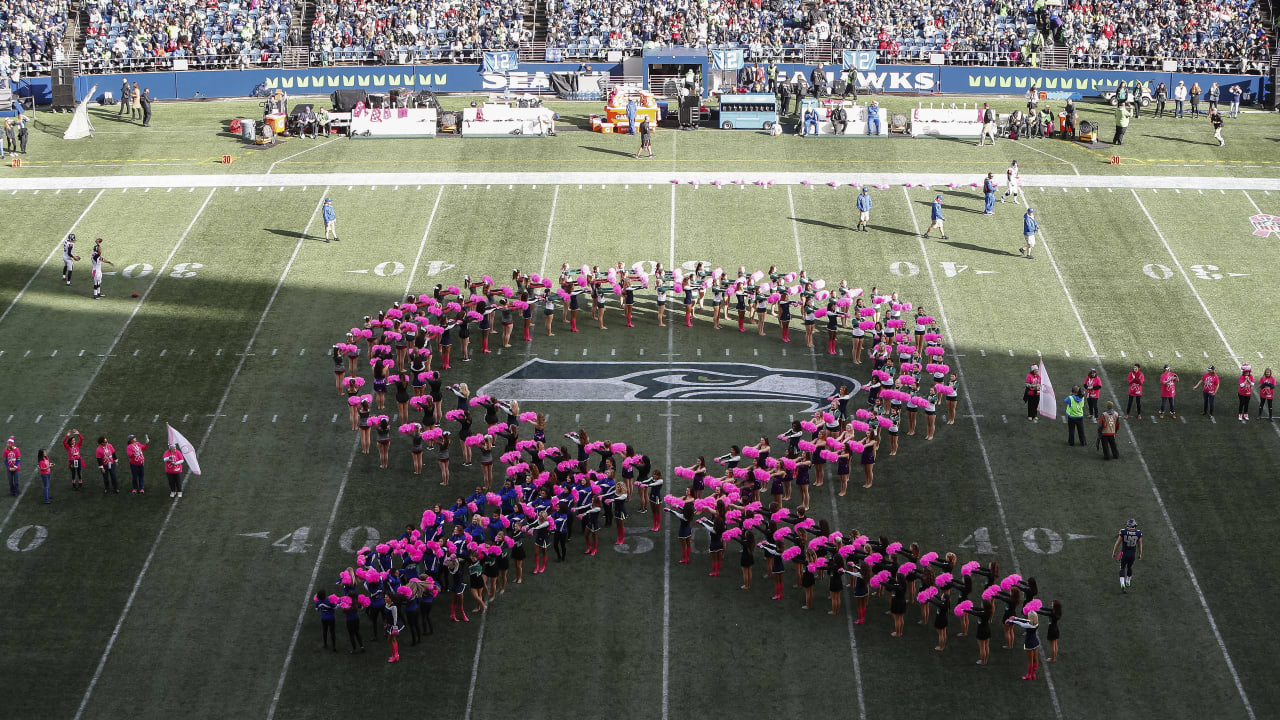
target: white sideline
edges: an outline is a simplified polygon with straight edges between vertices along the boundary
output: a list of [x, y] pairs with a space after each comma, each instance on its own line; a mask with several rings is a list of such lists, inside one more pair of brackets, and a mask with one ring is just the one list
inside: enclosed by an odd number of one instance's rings
[[[1005, 539], [1016, 573], [1021, 574], [1020, 567], [1012, 535], [980, 425], [975, 419], [973, 426]], [[904, 195], [923, 257], [933, 291], [939, 317], [947, 337], [947, 342], [953, 349], [957, 348], [947, 317], [925, 242], [921, 235], [910, 195], [904, 187]], [[1045, 679], [1056, 718], [1060, 720], [1064, 717], [1048, 663], [1044, 665]], [[950, 360], [954, 363], [966, 404], [971, 412], [975, 412], [969, 388], [969, 383], [965, 380], [961, 362], [958, 355], [953, 354]]]
[[[48, 444], [49, 449], [54, 447], [61, 438], [72, 418], [78, 409], [109, 358], [159, 279], [164, 273], [172, 259], [199, 218], [216, 190], [212, 189], [207, 197], [151, 282], [136, 303], [120, 330], [102, 355], [100, 360], [68, 412], [65, 419]], [[21, 501], [27, 493], [20, 488], [19, 494], [0, 522], [0, 534], [9, 522]], [[27, 486], [34, 483], [34, 479]]]
[[[73, 720], [80, 719], [103, 672], [111, 651], [131, 610], [134, 600], [159, 547], [160, 543], [178, 504], [176, 498], [171, 504], [129, 595], [75, 715]], [[323, 202], [323, 193], [309, 221], [275, 288], [234, 371], [197, 449], [197, 454], [204, 449], [247, 358], [269, 312], [298, 253], [306, 239], [306, 235]]]
[[[1139, 446], [1130, 424], [1124, 423], [1126, 434], [1133, 447], [1134, 453], [1156, 501], [1162, 517], [1178, 552], [1197, 598], [1205, 614], [1211, 630], [1248, 716], [1252, 720], [1257, 719], [1207, 601], [1179, 535]], [[1087, 343], [1091, 357], [1098, 357], [1098, 352], [1047, 243], [1042, 228], [1038, 233], [1046, 256], [1060, 284]], [[1111, 384], [1104, 365], [1099, 363], [1099, 373], [1113, 401], [1119, 404], [1119, 398]], [[1025, 195], [1019, 196], [1025, 206]]]
[[[967, 187], [983, 177], [979, 172], [933, 173], [865, 173], [725, 171], [684, 172], [672, 171], [605, 172], [500, 172], [267, 174], [49, 177], [0, 178], [0, 191], [193, 187], [250, 187], [442, 185], [576, 185], [667, 184], [676, 181], [685, 184], [695, 181], [705, 186], [720, 181], [725, 187], [737, 180], [750, 184], [759, 181], [782, 185], [812, 184], [814, 191], [830, 191], [824, 185], [831, 181], [843, 186], [851, 183], [900, 185], [908, 183], [944, 186], [952, 183]], [[1252, 178], [1138, 175], [1126, 176], [1045, 174], [1033, 175], [1023, 174], [1021, 184], [1026, 187], [1081, 188], [1121, 188], [1256, 190], [1280, 191], [1280, 178]]]
[[4, 320], [34, 282], [41, 271], [57, 254], [62, 245], [63, 239], [75, 230], [84, 219], [105, 191], [100, 190], [64, 235], [59, 237], [54, 247], [41, 265], [37, 267], [30, 279], [15, 296], [9, 305], [0, 316], [0, 323]]
[[411, 290], [416, 273], [418, 267], [430, 232], [432, 228], [443, 193], [444, 185], [440, 187], [423, 234], [417, 254], [407, 282], [405, 294], [407, 295]]

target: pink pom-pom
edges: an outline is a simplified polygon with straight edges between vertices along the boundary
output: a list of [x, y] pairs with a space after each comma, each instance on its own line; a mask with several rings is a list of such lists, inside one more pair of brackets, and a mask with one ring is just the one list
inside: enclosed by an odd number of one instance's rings
[[985, 600], [991, 600], [1000, 592], [1001, 588], [997, 585], [991, 585], [982, 592], [982, 598]]
[[1042, 601], [1039, 599], [1033, 599], [1025, 604], [1023, 608], [1023, 613], [1028, 614], [1034, 612], [1038, 612], [1042, 609], [1043, 605]]
[[884, 326], [887, 328], [895, 329], [903, 327], [903, 321], [899, 319], [891, 319], [884, 322]]
[[733, 468], [733, 474], [735, 478], [740, 480], [746, 478], [748, 474], [748, 468]]
[[798, 444], [799, 449], [805, 452], [812, 453], [816, 451], [817, 447], [814, 443], [806, 440], [801, 440]]
[[952, 573], [942, 573], [935, 578], [935, 586], [941, 588], [949, 585], [953, 578]]
[[842, 558], [846, 558], [859, 550], [856, 546], [850, 544], [841, 546], [837, 551]]
[[760, 482], [767, 482], [770, 478], [770, 474], [768, 471], [758, 468], [752, 470], [753, 477]]
[[464, 445], [475, 447], [482, 445], [485, 439], [483, 435], [476, 434], [468, 437], [464, 440]]
[[735, 540], [743, 535], [743, 528], [734, 527], [736, 528], [731, 528], [722, 533], [722, 540], [726, 542]]
[[875, 574], [870, 581], [871, 587], [878, 587], [889, 581], [892, 577], [891, 573], [886, 569]]
[[369, 597], [363, 594], [359, 594], [357, 598], [359, 604], [361, 608], [367, 608], [371, 606], [371, 601]]
[[352, 605], [352, 601], [350, 597], [343, 597], [338, 600], [338, 603], [343, 610], [351, 609]]
[[613, 443], [609, 446], [612, 453], [620, 455], [625, 455], [627, 447], [626, 443], [619, 442]]
[[764, 522], [764, 518], [758, 515], [755, 515], [743, 522], [743, 527], [748, 530], [756, 529], [762, 526]]
[[348, 398], [348, 402], [350, 406], [358, 406], [362, 399], [358, 396], [353, 396]]
[[781, 462], [782, 466], [788, 471], [794, 472], [797, 468], [797, 464], [795, 460], [790, 458], [783, 458]]
[[[795, 559], [802, 553], [802, 549], [796, 545], [783, 551], [782, 558], [784, 562], [789, 562]], [[788, 530], [791, 528], [783, 528]], [[775, 533], [776, 536], [779, 533]]]
[[775, 469], [778, 467], [779, 463], [777, 459], [772, 457], [768, 457], [770, 458], [766, 458], [765, 463], [766, 468], [771, 469]]
[[822, 450], [820, 453], [820, 457], [825, 461], [829, 463], [834, 463], [838, 462], [839, 458], [838, 454], [829, 450]]
[[790, 510], [786, 508], [782, 508], [772, 513], [771, 518], [772, 522], [781, 522], [787, 518], [790, 514]]
[[676, 509], [682, 509], [684, 506], [684, 499], [668, 493], [664, 498], [664, 503], [669, 506]]
[[759, 457], [760, 453], [759, 449], [753, 446], [749, 446], [742, 448], [742, 455], [746, 457], [754, 459]]
[[973, 602], [969, 600], [965, 600], [956, 605], [953, 611], [957, 617], [962, 616], [973, 607]]
[[816, 525], [816, 521], [811, 518], [806, 518], [795, 525], [795, 530], [803, 530], [807, 531], [813, 529]]
[[426, 510], [423, 514], [420, 526], [424, 529], [435, 525], [436, 521], [436, 515], [434, 511], [430, 510]]
[[858, 454], [862, 453], [864, 449], [864, 445], [862, 443], [855, 441], [849, 441], [847, 444], [849, 451], [854, 454]]
[[922, 604], [927, 602], [938, 595], [938, 587], [930, 587], [917, 593], [917, 602]]
[[877, 417], [877, 424], [882, 428], [888, 428], [892, 426], [893, 422], [889, 418], [883, 417]]
[[917, 566], [914, 562], [906, 562], [898, 567], [897, 574], [905, 576], [916, 570]]
[[340, 572], [340, 580], [342, 584], [347, 585], [352, 585], [355, 583], [355, 579], [352, 574], [344, 570]]
[[858, 420], [854, 420], [850, 421], [850, 425], [856, 432], [860, 432], [865, 433], [869, 431], [869, 427], [868, 423]]
[[934, 346], [925, 348], [925, 353], [930, 356], [939, 357], [945, 354], [945, 350], [941, 347]]
[[901, 542], [894, 541], [888, 544], [888, 545], [885, 549], [885, 553], [887, 556], [891, 556], [897, 553], [901, 550], [903, 546]]
[[502, 502], [501, 498], [498, 494], [493, 492], [486, 493], [486, 501], [489, 505], [496, 506], [500, 506]]
[[1000, 587], [1006, 592], [1021, 582], [1022, 579], [1020, 575], [1016, 574], [1011, 574], [1000, 580]]
[[873, 370], [873, 377], [882, 383], [886, 383], [890, 382], [892, 378], [887, 372], [879, 370]]
[[920, 557], [919, 562], [920, 566], [926, 566], [932, 564], [938, 557], [938, 553], [930, 551]]
[[829, 538], [825, 536], [819, 536], [810, 540], [808, 544], [808, 549], [816, 551], [830, 542]]

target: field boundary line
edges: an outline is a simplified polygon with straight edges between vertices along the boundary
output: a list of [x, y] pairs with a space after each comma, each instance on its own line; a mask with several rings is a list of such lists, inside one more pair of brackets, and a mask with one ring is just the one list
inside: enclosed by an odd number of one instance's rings
[[273, 718], [281, 697], [288, 670], [291, 662], [312, 595], [315, 591], [316, 580], [329, 542], [336, 517], [350, 474], [359, 445], [358, 437], [353, 441], [351, 450], [331, 512], [325, 534], [317, 552], [317, 557], [310, 578], [307, 591], [298, 615], [288, 649], [267, 715], [268, 720]]
[[40, 264], [22, 289], [18, 292], [9, 305], [0, 316], [0, 323], [4, 320], [31, 286], [39, 275], [42, 270], [57, 254], [62, 245], [63, 240], [78, 227], [105, 191], [100, 189], [98, 192], [65, 234], [61, 236], [44, 261]]
[[[48, 444], [50, 450], [56, 445], [114, 350], [160, 278], [165, 272], [172, 259], [203, 212], [216, 190], [212, 188], [209, 194], [173, 248], [168, 256], [138, 300], [120, 330], [102, 355], [101, 359], [68, 412], [65, 419]], [[0, 521], [0, 535], [9, 522], [26, 492], [20, 488], [19, 494]], [[28, 488], [34, 483], [34, 479], [27, 483]]]
[[443, 193], [444, 187], [442, 184], [439, 189], [437, 196], [435, 200], [416, 256], [406, 286], [405, 294], [407, 295], [411, 290], [422, 255], [430, 232], [432, 228]]
[[[610, 171], [566, 172], [544, 171], [409, 173], [360, 173], [185, 175], [158, 176], [136, 175], [81, 177], [0, 178], [0, 190], [18, 191], [41, 190], [158, 188], [177, 187], [253, 187], [435, 185], [633, 185], [690, 184], [772, 183], [778, 185], [820, 184], [901, 185], [908, 183], [938, 186], [976, 181], [983, 174], [969, 170], [946, 173], [871, 173], [814, 171], [810, 172], [775, 172], [746, 169], [725, 171]], [[1242, 178], [1193, 176], [1024, 174], [1020, 182], [1024, 187], [1071, 188], [1259, 190], [1280, 191], [1280, 178]]]
[[[105, 648], [73, 720], [80, 719], [104, 670], [111, 651], [130, 612], [138, 591], [147, 573], [178, 504], [176, 497], [171, 503], [146, 559], [136, 579], [130, 594]], [[197, 454], [203, 451], [240, 373], [247, 359], [255, 341], [293, 263], [307, 238], [307, 234], [323, 202], [324, 193], [317, 205], [267, 304], [233, 373], [197, 449]], [[189, 470], [184, 479], [190, 479]], [[205, 204], [212, 196], [212, 191]]]
[[[1164, 521], [1177, 550], [1200, 605], [1204, 613], [1247, 714], [1250, 720], [1257, 719], [1229, 653], [1216, 621], [1169, 512], [1139, 445], [1131, 424], [1126, 421], [1123, 425]], [[1041, 228], [1038, 234], [1047, 257], [1081, 329], [1092, 357], [1098, 357], [1098, 352], [1049, 247]], [[1098, 367], [1100, 375], [1106, 385], [1113, 402], [1119, 403], [1119, 398], [1109, 378], [1104, 365], [1100, 363]], [[1022, 204], [1026, 203], [1025, 194], [1020, 195]]]
[[[670, 546], [671, 522], [664, 522], [663, 527], [663, 619], [661, 693], [661, 720], [669, 720], [670, 672], [670, 589], [671, 585], [670, 560]], [[673, 435], [673, 410], [672, 401], [668, 398], [666, 405], [666, 449], [664, 473], [668, 478], [672, 477], [673, 459], [672, 455]], [[675, 268], [676, 226], [676, 185], [671, 185], [669, 233], [669, 268]], [[674, 356], [674, 323], [668, 323], [667, 352], [667, 364], [672, 365]], [[658, 313], [666, 313], [665, 307], [658, 307]], [[663, 512], [661, 505], [655, 512]], [[661, 279], [655, 277], [655, 286]]]
[[555, 214], [558, 202], [558, 195], [560, 187], [557, 183], [554, 189], [548, 224], [539, 274], [545, 276], [546, 270], [545, 271], [552, 237]]
[[[851, 603], [842, 603], [845, 617], [855, 681], [855, 692], [857, 699], [859, 720], [866, 720], [867, 716], [863, 684], [858, 653]], [[788, 188], [788, 197], [791, 213], [791, 225], [796, 242], [797, 270], [804, 270], [799, 237], [798, 225], [790, 188]], [[832, 515], [832, 527], [839, 529], [840, 524], [837, 498], [833, 482], [828, 484]], [[817, 355], [810, 351], [811, 368], [816, 379], [818, 370], [817, 365]], [[817, 389], [817, 383], [815, 379], [815, 392]]]
[[[1262, 209], [1260, 207], [1246, 191], [1241, 191], [1244, 196], [1250, 203], [1254, 207], [1256, 212], [1263, 213]], [[1269, 423], [1270, 426], [1277, 435], [1280, 436], [1280, 425], [1273, 423]]]
[[1055, 155], [1049, 153], [1017, 140], [1012, 140], [1010, 141], [1020, 146], [1051, 158], [1067, 165], [1070, 166], [1076, 176], [1080, 176], [1081, 175], [1075, 164], [1070, 162]]
[[[1020, 565], [1012, 535], [987, 448], [979, 423], [975, 420], [973, 426], [992, 494], [995, 500], [998, 515], [1009, 552], [1012, 559], [1015, 572], [1021, 574]], [[938, 312], [948, 343], [953, 349], [957, 348], [949, 323], [924, 239], [919, 230], [919, 226], [910, 195], [905, 187], [902, 190], [913, 225], [933, 292]], [[1063, 720], [1064, 716], [1048, 664], [1044, 668], [1046, 682], [1055, 715], [1058, 720]], [[964, 378], [963, 367], [958, 355], [952, 354], [951, 359], [955, 366], [957, 375], [960, 379], [965, 401], [971, 412], [975, 412], [969, 388], [969, 384]]]
[[323, 143], [314, 144], [299, 152], [276, 161], [271, 164], [266, 172], [267, 176], [271, 173], [276, 165], [280, 163], [285, 162], [301, 155], [329, 144], [338, 139], [339, 138], [333, 138]]

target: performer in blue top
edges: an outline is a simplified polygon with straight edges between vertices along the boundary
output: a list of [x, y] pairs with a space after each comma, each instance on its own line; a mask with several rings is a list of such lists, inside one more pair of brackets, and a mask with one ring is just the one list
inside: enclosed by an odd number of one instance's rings
[[993, 173], [989, 173], [983, 182], [984, 204], [984, 215], [993, 215], [994, 211], [996, 184], [995, 186]]
[[939, 194], [935, 198], [931, 208], [931, 224], [922, 237], [927, 239], [934, 228], [939, 231], [941, 239], [948, 239], [944, 228], [943, 203], [943, 197]]
[[1028, 208], [1024, 216], [1024, 224], [1023, 233], [1025, 242], [1024, 246], [1019, 249], [1019, 254], [1023, 255], [1028, 259], [1034, 259], [1032, 255], [1032, 251], [1036, 243], [1036, 234], [1039, 229], [1038, 222], [1036, 221], [1033, 209]]
[[1142, 539], [1142, 532], [1137, 528], [1136, 519], [1130, 519], [1124, 528], [1120, 530], [1112, 551], [1113, 558], [1120, 560], [1120, 585], [1124, 593], [1131, 586], [1134, 562], [1141, 559], [1143, 550]]
[[322, 623], [322, 636], [325, 649], [331, 648], [329, 642], [332, 638], [332, 651], [336, 653], [335, 614], [335, 604], [326, 597], [317, 592], [313, 597], [315, 608], [320, 614]]
[[869, 214], [873, 205], [873, 201], [868, 188], [864, 186], [857, 198], [857, 208], [859, 212], [859, 218], [855, 230], [860, 230], [864, 232], [869, 232], [867, 225], [869, 218]]
[[322, 215], [325, 230], [324, 239], [327, 244], [329, 239], [331, 232], [334, 241], [339, 241], [336, 231], [336, 213], [333, 207], [331, 198], [325, 198], [323, 202]]

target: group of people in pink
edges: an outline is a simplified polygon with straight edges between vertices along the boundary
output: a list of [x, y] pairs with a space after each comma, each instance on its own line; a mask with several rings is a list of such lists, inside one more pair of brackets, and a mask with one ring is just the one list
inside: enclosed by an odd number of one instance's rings
[[[121, 492], [116, 468], [121, 460], [115, 447], [105, 435], [100, 435], [92, 454], [103, 481], [104, 494]], [[145, 476], [146, 452], [149, 446], [149, 437], [140, 440], [134, 435], [128, 435], [124, 450], [131, 477], [131, 495], [146, 494]], [[70, 429], [62, 439], [72, 491], [81, 491], [84, 483], [82, 473], [86, 461], [83, 435], [77, 429]], [[170, 498], [182, 498], [182, 481], [185, 459], [176, 444], [170, 444], [161, 458], [169, 484]], [[22, 452], [14, 437], [10, 436], [0, 454], [8, 476], [10, 493], [14, 497], [20, 496], [20, 476], [22, 464]], [[35, 472], [42, 486], [44, 504], [52, 503], [50, 485], [53, 472], [53, 462], [46, 450], [42, 448], [37, 451]]]

